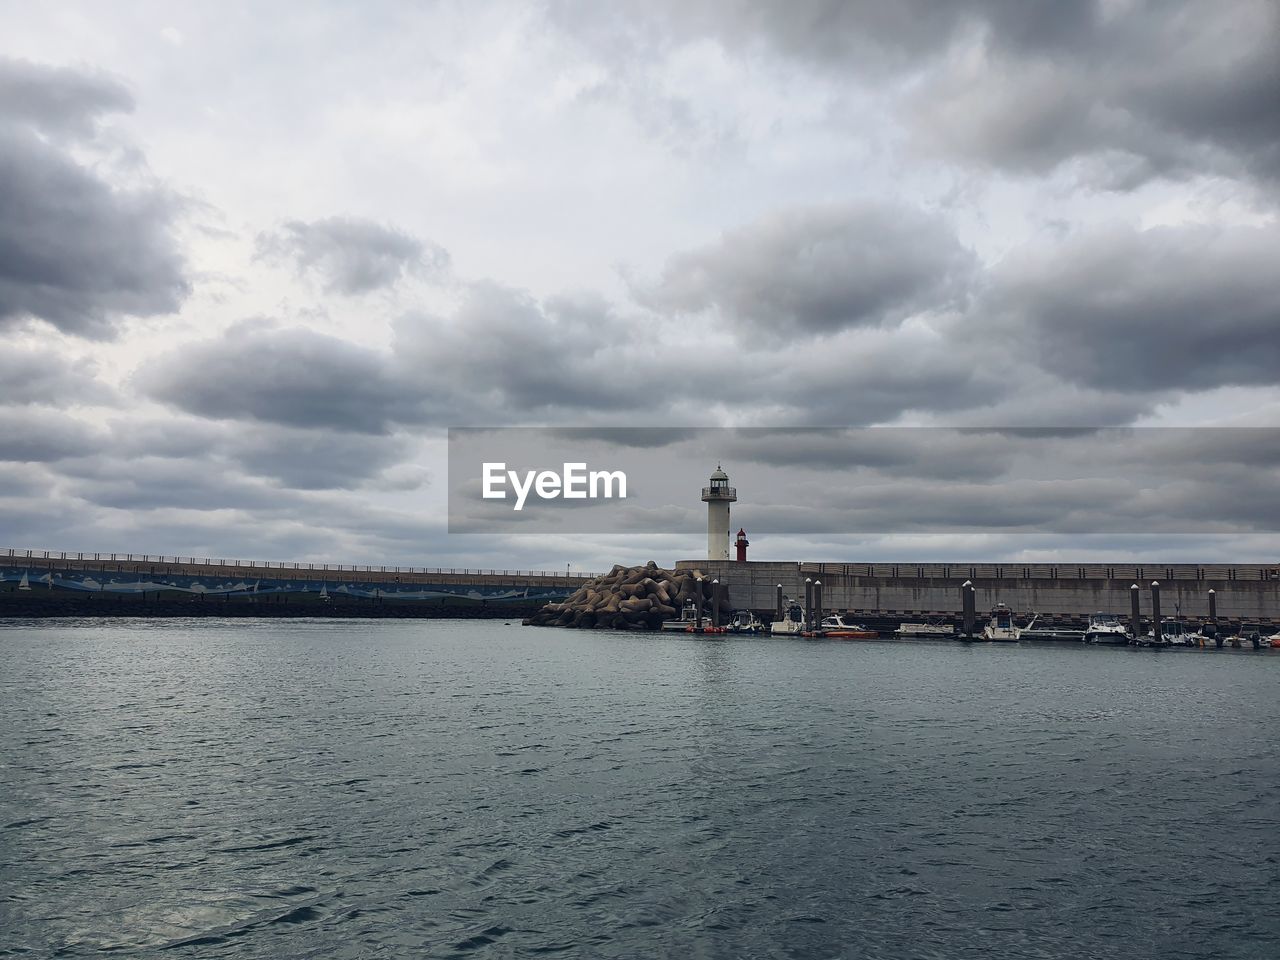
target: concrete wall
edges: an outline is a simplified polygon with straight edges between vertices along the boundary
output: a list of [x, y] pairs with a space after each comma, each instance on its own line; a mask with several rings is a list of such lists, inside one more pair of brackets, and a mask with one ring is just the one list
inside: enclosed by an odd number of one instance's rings
[[143, 576], [211, 577], [242, 579], [273, 579], [322, 583], [336, 581], [375, 584], [446, 584], [491, 587], [556, 587], [572, 591], [597, 574], [582, 572], [495, 570], [306, 564], [121, 554], [79, 554], [0, 550], [0, 566], [39, 573], [54, 572], [133, 574]]
[[979, 614], [1002, 602], [1018, 613], [1078, 617], [1099, 611], [1127, 614], [1130, 609], [1130, 585], [1139, 582], [1142, 612], [1150, 615], [1152, 579], [1161, 583], [1161, 613], [1165, 616], [1205, 617], [1208, 613], [1208, 590], [1216, 590], [1219, 618], [1264, 622], [1280, 619], [1280, 567], [1260, 563], [1231, 565], [1157, 564], [1130, 565], [1094, 564], [854, 564], [784, 562], [680, 561], [677, 568], [698, 567], [728, 586], [733, 605], [764, 611], [773, 609], [777, 583], [789, 597], [804, 597], [804, 579], [822, 580], [825, 609], [920, 615], [960, 614], [960, 585], [967, 579], [974, 583]]

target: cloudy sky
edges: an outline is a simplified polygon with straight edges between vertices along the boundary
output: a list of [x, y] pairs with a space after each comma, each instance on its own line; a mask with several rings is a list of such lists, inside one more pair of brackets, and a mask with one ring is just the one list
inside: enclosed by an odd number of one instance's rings
[[[605, 4], [552, 0], [539, 3], [0, 3], [0, 546], [367, 563], [594, 568], [699, 555], [704, 534], [448, 536], [445, 431], [450, 426], [726, 426], [1265, 427], [1280, 423], [1280, 15], [1274, 0], [899, 0], [650, 0]], [[950, 484], [948, 460], [933, 457], [930, 475], [909, 469], [875, 494], [892, 517], [928, 503], [939, 523], [787, 532], [775, 517], [755, 516], [759, 559], [1048, 559], [1135, 555], [1182, 560], [1275, 559], [1274, 538], [1240, 520], [1233, 533], [1162, 538], [949, 529], [937, 498], [973, 496], [971, 473]], [[1278, 479], [1274, 445], [1256, 462], [1236, 464], [1256, 500]], [[1206, 481], [1205, 450], [1191, 443], [1161, 469]], [[849, 464], [799, 462], [796, 471], [822, 471], [849, 500]], [[688, 463], [692, 508], [714, 463]], [[750, 491], [741, 486], [736, 518], [752, 529]], [[1067, 455], [1045, 483], [1078, 480]], [[1136, 528], [1120, 504], [1111, 531]]]

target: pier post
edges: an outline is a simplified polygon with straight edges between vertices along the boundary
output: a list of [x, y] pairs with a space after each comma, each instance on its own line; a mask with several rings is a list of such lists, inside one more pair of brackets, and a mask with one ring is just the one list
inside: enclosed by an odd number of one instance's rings
[[784, 604], [783, 584], [777, 584], [776, 589], [776, 601], [775, 620], [780, 622], [784, 618], [783, 602]]
[[823, 614], [822, 582], [819, 580], [814, 582], [814, 629], [821, 629]]
[[1140, 611], [1140, 586], [1135, 583], [1131, 587], [1130, 631], [1132, 635], [1135, 645], [1140, 637], [1141, 616]]
[[805, 629], [813, 629], [813, 582], [812, 578], [806, 578], [805, 583]]
[[696, 598], [695, 603], [696, 607], [695, 624], [695, 629], [700, 633], [702, 629], [703, 588], [703, 578], [699, 577], [696, 580]]
[[717, 629], [720, 625], [720, 583], [718, 579], [713, 579], [711, 583], [712, 595], [712, 627]]
[[1223, 645], [1223, 639], [1220, 634], [1217, 621], [1216, 596], [1216, 592], [1213, 588], [1208, 591], [1209, 611], [1209, 621], [1213, 628], [1213, 634], [1216, 648], [1221, 649]]
[[975, 630], [976, 620], [976, 596], [972, 582], [967, 580], [961, 587], [963, 630], [964, 636], [971, 639]]
[[1161, 613], [1160, 608], [1160, 585], [1157, 581], [1153, 581], [1151, 585], [1152, 601], [1152, 636], [1154, 641], [1158, 646], [1162, 641]]

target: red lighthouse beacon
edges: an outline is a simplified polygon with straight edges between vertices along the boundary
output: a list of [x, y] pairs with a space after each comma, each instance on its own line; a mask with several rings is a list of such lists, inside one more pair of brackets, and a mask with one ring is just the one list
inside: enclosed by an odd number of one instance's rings
[[736, 552], [736, 562], [742, 563], [746, 562], [746, 552], [749, 542], [746, 537], [744, 529], [740, 528], [735, 542]]

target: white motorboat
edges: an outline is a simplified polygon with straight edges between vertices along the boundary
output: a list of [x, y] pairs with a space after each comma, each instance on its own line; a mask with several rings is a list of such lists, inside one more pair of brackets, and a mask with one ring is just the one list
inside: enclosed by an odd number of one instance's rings
[[[696, 627], [697, 623], [697, 604], [692, 600], [685, 600], [680, 618], [676, 619], [663, 621], [661, 631], [680, 632], [687, 632]], [[709, 618], [703, 617], [704, 623], [709, 624]]]
[[1014, 623], [1012, 611], [1004, 603], [999, 603], [992, 611], [988, 622], [983, 628], [981, 634], [981, 640], [993, 642], [1019, 642], [1021, 631]]
[[799, 636], [803, 634], [805, 628], [803, 607], [799, 602], [784, 598], [783, 607], [783, 615], [781, 619], [772, 621], [769, 632], [773, 635]]
[[1193, 646], [1198, 643], [1199, 637], [1188, 630], [1183, 622], [1171, 619], [1161, 621], [1161, 636], [1158, 643], [1152, 631], [1147, 632], [1138, 645], [1143, 646], [1163, 646], [1182, 647]]
[[1086, 643], [1101, 645], [1128, 645], [1130, 638], [1126, 625], [1120, 616], [1110, 613], [1098, 612], [1091, 616], [1083, 638]]
[[733, 613], [727, 625], [728, 632], [738, 634], [756, 634], [764, 632], [764, 625], [756, 615], [750, 610], [738, 610]]
[[877, 639], [879, 635], [877, 631], [872, 630], [861, 624], [855, 623], [849, 620], [842, 614], [833, 614], [823, 618], [817, 633], [828, 638], [839, 639]]

